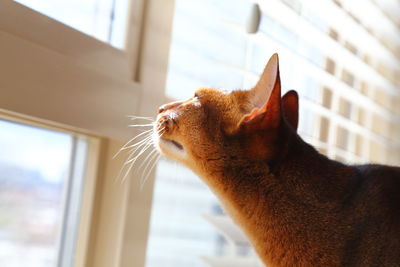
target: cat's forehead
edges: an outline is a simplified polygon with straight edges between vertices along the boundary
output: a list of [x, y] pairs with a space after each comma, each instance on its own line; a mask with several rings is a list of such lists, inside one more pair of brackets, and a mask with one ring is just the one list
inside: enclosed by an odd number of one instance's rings
[[239, 107], [240, 111], [247, 112], [253, 108], [250, 105], [248, 95], [249, 90], [227, 90], [223, 89], [205, 88], [201, 88], [196, 91], [194, 95], [198, 96], [203, 104], [216, 105], [220, 105], [232, 107]]
[[201, 96], [220, 96], [224, 95], [225, 96], [229, 95], [232, 91], [224, 89], [206, 88], [201, 88], [195, 91], [196, 95]]

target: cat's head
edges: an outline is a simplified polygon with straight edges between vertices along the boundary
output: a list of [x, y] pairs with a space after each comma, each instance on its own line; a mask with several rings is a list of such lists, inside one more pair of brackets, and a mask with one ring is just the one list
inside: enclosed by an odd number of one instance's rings
[[252, 90], [230, 91], [204, 88], [197, 90], [193, 96], [186, 100], [174, 102], [161, 106], [158, 111], [157, 121], [154, 131], [155, 143], [160, 152], [169, 158], [180, 162], [197, 172], [213, 172], [214, 167], [220, 165], [225, 161], [240, 158], [258, 160], [273, 160], [283, 148], [281, 137], [287, 131], [296, 132], [298, 120], [298, 97], [296, 91], [291, 91], [281, 98], [281, 87], [277, 54], [274, 54], [267, 64], [256, 86]]

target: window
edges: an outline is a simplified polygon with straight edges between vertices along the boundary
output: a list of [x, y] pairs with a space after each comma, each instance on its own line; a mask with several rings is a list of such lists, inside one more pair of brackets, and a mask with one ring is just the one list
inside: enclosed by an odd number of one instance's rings
[[[84, 184], [80, 209], [71, 209], [74, 202], [79, 202], [79, 197], [72, 197], [67, 211], [76, 215], [64, 217], [62, 225], [73, 226], [64, 229], [57, 237], [63, 245], [52, 259], [55, 266], [70, 267], [144, 266], [152, 192], [151, 185], [142, 189], [134, 177], [121, 184], [116, 180], [124, 162], [122, 158], [111, 158], [132, 135], [127, 115], [151, 116], [162, 102], [165, 82], [173, 7], [173, 1], [146, 0], [126, 1], [128, 8], [121, 10], [129, 14], [126, 32], [127, 45], [124, 50], [115, 48], [68, 26], [54, 20], [30, 8], [11, 0], [0, 1], [0, 68], [2, 75], [0, 82], [0, 117], [7, 120], [29, 123], [58, 131], [70, 133], [73, 148], [78, 152], [81, 142], [86, 143], [87, 159], [82, 161], [75, 157], [72, 166], [85, 163]], [[80, 1], [75, 13], [80, 13], [80, 8], [92, 1]], [[78, 217], [79, 210], [79, 224], [69, 221]], [[54, 6], [53, 1], [46, 1], [46, 5]], [[60, 4], [58, 10], [69, 9]], [[39, 0], [27, 4], [45, 3]], [[77, 235], [67, 231], [78, 230]], [[141, 244], [133, 249], [131, 244]], [[56, 1], [74, 3], [78, 1]]]
[[85, 139], [69, 134], [15, 123], [8, 121], [0, 120], [0, 237], [0, 261], [4, 267], [13, 267], [32, 266], [36, 267], [59, 266], [65, 267], [72, 266], [72, 260], [75, 255], [76, 240], [79, 215], [87, 146]]
[[43, 14], [93, 37], [119, 48], [125, 48], [126, 19], [127, 21], [128, 0], [60, 0], [56, 1], [52, 0], [39, 0], [35, 1], [25, 0], [14, 0]]
[[[115, 182], [123, 161], [110, 159], [132, 133], [127, 128], [126, 115], [152, 116], [157, 106], [164, 102], [164, 90], [174, 4], [174, 0], [114, 0], [115, 5], [109, 0], [57, 1], [57, 9], [69, 11], [69, 17], [63, 17], [53, 11], [54, 1], [18, 1], [33, 8], [36, 12], [13, 1], [0, 1], [0, 68], [2, 75], [0, 82], [0, 114], [6, 113], [7, 119], [26, 118], [71, 130], [72, 147], [87, 147], [87, 171], [84, 189], [80, 218], [88, 223], [79, 229], [78, 239], [85, 239], [82, 246], [68, 237], [76, 237], [62, 232], [56, 237], [64, 252], [52, 257], [53, 261], [69, 267], [68, 259], [78, 267], [144, 266], [148, 228], [153, 189], [151, 178], [141, 192], [138, 177], [133, 177], [123, 184]], [[399, 122], [398, 57], [395, 53], [399, 44], [394, 24], [399, 19], [391, 1], [374, 0], [365, 2], [362, 9], [350, 1], [303, 1], [289, 0], [259, 1], [263, 14], [261, 29], [255, 36], [244, 33], [242, 27], [251, 3], [247, 0], [215, 0], [195, 1], [177, 0], [167, 93], [169, 98], [181, 98], [189, 95], [199, 86], [234, 88], [247, 88], [252, 86], [269, 56], [277, 51], [281, 56], [282, 79], [285, 89], [295, 88], [303, 95], [300, 128], [302, 136], [333, 158], [354, 162], [370, 160], [398, 163], [399, 157]], [[163, 266], [204, 266], [201, 256], [217, 261], [222, 256], [240, 257], [255, 263], [251, 250], [230, 245], [200, 213], [220, 215], [221, 210], [216, 199], [200, 181], [184, 169], [162, 160], [158, 165], [147, 264], [153, 266], [162, 261]], [[122, 49], [126, 40], [129, 44], [125, 51], [113, 48], [38, 13], [40, 12]], [[60, 3], [78, 4], [72, 15], [69, 7]], [[168, 174], [172, 172], [180, 173], [178, 182]], [[193, 251], [191, 245], [201, 248], [196, 255], [187, 253]], [[386, 137], [381, 136], [383, 129], [390, 129]], [[339, 112], [340, 106], [349, 107], [345, 112]], [[67, 258], [76, 250], [76, 259]], [[336, 138], [337, 131], [342, 131], [342, 138]], [[319, 131], [326, 124], [328, 131]], [[179, 211], [189, 212], [187, 217]], [[129, 24], [125, 18], [129, 12]], [[81, 19], [76, 19], [75, 15], [82, 15]], [[78, 217], [67, 215], [71, 220]], [[67, 208], [71, 212], [80, 210]], [[167, 214], [164, 209], [174, 211]], [[186, 228], [180, 229], [184, 221]]]
[[[171, 99], [180, 99], [188, 97], [199, 87], [209, 87], [229, 89], [248, 88], [254, 85], [269, 57], [275, 52], [279, 53], [283, 92], [295, 88], [300, 94], [300, 115], [299, 134], [323, 153], [334, 159], [349, 163], [378, 162], [389, 164], [400, 164], [400, 142], [393, 135], [399, 136], [400, 115], [394, 105], [400, 101], [399, 76], [395, 78], [391, 73], [397, 72], [400, 60], [392, 48], [400, 45], [393, 32], [398, 33], [392, 16], [389, 20], [385, 14], [393, 14], [389, 4], [384, 1], [365, 1], [361, 10], [353, 1], [298, 1], [294, 0], [258, 1], [262, 12], [262, 17], [259, 32], [255, 34], [245, 34], [244, 25], [252, 1], [243, 0], [227, 1], [208, 0], [204, 1], [176, 0], [173, 34], [166, 94]], [[232, 266], [229, 260], [233, 258], [235, 263], [242, 262], [244, 266], [263, 266], [254, 260], [253, 253], [243, 248], [227, 232], [222, 234], [231, 241], [225, 242], [219, 227], [210, 227], [211, 223], [202, 214], [218, 215], [222, 213], [217, 201], [197, 177], [181, 167], [166, 161], [160, 161], [157, 170], [147, 262], [147, 267], [168, 266], [205, 266], [204, 260], [212, 266]], [[384, 40], [379, 37], [383, 30], [379, 27], [381, 21], [387, 29], [391, 29], [392, 37], [386, 32]], [[365, 7], [371, 16], [364, 15]]]

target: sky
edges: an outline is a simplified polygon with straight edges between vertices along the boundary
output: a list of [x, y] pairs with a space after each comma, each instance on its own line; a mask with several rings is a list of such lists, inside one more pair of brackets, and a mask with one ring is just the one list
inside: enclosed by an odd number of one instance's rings
[[0, 120], [0, 162], [21, 166], [30, 169], [38, 171], [42, 174], [43, 178], [51, 182], [57, 183], [61, 181], [69, 166], [72, 144], [72, 136], [68, 134], [29, 126], [2, 120]]

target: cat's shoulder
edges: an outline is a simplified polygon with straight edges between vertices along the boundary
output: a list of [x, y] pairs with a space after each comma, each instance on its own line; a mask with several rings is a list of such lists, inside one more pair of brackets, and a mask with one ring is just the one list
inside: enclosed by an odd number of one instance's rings
[[363, 165], [359, 165], [353, 166], [357, 169], [361, 176], [369, 178], [374, 178], [393, 179], [398, 180], [400, 183], [400, 167], [376, 164], [367, 164]]
[[[367, 165], [362, 165], [354, 166], [358, 171], [361, 181], [361, 190], [365, 200], [371, 204], [374, 202], [377, 204], [381, 204], [386, 203], [385, 205], [393, 211], [395, 210], [400, 211], [400, 167], [390, 166], [375, 164], [369, 164]], [[378, 208], [382, 206], [377, 206], [374, 208]]]

